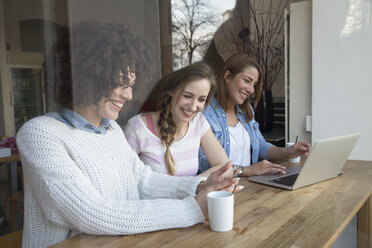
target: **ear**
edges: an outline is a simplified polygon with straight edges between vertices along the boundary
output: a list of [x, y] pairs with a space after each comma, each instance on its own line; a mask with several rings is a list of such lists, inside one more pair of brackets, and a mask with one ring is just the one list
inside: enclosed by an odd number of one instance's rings
[[228, 70], [227, 70], [224, 75], [224, 79], [226, 84], [228, 80], [227, 79], [231, 76], [231, 72]]

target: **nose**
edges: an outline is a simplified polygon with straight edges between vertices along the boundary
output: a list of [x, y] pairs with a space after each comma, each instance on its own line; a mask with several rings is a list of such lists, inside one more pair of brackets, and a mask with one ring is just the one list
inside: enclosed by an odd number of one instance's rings
[[131, 100], [133, 96], [132, 91], [132, 87], [129, 87], [123, 90], [122, 91], [120, 95], [121, 97], [122, 98], [129, 101], [130, 100]]
[[247, 89], [250, 94], [253, 94], [255, 89], [254, 88], [254, 84], [253, 83], [249, 83], [247, 86]]
[[194, 99], [192, 102], [191, 106], [191, 110], [195, 112], [196, 111], [200, 108], [200, 104], [198, 100], [199, 99]]

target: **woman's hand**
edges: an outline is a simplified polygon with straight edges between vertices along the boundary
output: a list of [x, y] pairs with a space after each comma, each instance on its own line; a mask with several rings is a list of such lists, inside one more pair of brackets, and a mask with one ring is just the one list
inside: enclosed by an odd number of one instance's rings
[[253, 176], [266, 174], [273, 173], [278, 173], [285, 174], [285, 167], [281, 165], [273, 163], [267, 160], [263, 160], [259, 162], [248, 167], [244, 167], [244, 170], [242, 174], [244, 176]]
[[[195, 199], [203, 213], [206, 219], [208, 217], [207, 196], [209, 192], [221, 190], [232, 192], [235, 185], [239, 183], [239, 178], [223, 177], [223, 175], [230, 167], [230, 161], [218, 170], [214, 172], [208, 177], [206, 181], [201, 183], [198, 187], [197, 192]], [[243, 186], [238, 186], [235, 191], [236, 193], [244, 188]]]
[[[206, 181], [200, 183], [197, 189], [197, 193], [204, 189], [206, 187], [217, 184], [223, 181], [227, 171], [231, 170], [231, 164], [232, 163], [228, 162], [226, 164], [222, 166], [217, 170], [216, 170], [209, 175]], [[231, 177], [226, 177], [229, 178]], [[231, 174], [232, 176], [232, 173]]]
[[300, 141], [287, 148], [285, 148], [285, 152], [287, 156], [287, 158], [294, 158], [300, 156], [302, 156], [307, 157], [309, 154], [311, 150], [311, 146], [309, 143]]

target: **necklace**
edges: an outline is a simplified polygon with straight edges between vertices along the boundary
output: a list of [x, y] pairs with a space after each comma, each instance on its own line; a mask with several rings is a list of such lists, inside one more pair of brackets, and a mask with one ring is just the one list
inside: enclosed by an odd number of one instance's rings
[[227, 122], [228, 126], [235, 127], [239, 121], [239, 120], [234, 112], [230, 112], [230, 114], [227, 114]]

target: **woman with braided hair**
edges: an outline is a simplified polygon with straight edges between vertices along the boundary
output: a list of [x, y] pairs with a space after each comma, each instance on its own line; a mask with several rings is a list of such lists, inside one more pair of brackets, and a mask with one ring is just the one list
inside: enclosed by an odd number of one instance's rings
[[[129, 120], [124, 130], [126, 136], [129, 143], [146, 165], [150, 165], [153, 170], [161, 173], [179, 176], [194, 176], [198, 174], [198, 155], [199, 147], [202, 147], [212, 168], [201, 175], [206, 177], [212, 172], [228, 162], [228, 158], [225, 152], [214, 135], [207, 120], [201, 112], [204, 106], [209, 100], [214, 91], [215, 85], [215, 80], [213, 72], [209, 66], [204, 62], [198, 62], [173, 72], [161, 79], [157, 85], [160, 87], [159, 92], [163, 92], [160, 109], [157, 111], [138, 115]], [[232, 175], [231, 169], [225, 174]]]

